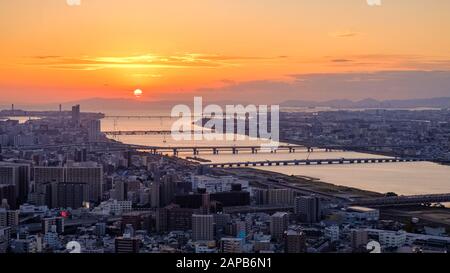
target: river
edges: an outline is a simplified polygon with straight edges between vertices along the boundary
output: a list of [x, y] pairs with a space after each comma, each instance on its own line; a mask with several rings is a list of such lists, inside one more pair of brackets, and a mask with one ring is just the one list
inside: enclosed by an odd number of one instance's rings
[[[273, 166], [257, 167], [261, 169], [286, 174], [313, 177], [325, 182], [383, 193], [392, 192], [403, 195], [439, 193], [450, 193], [450, 167], [428, 162], [415, 162], [413, 163], [395, 163], [336, 165], [308, 166]], [[376, 155], [351, 152], [327, 152], [319, 150], [309, 153], [303, 150], [295, 153], [279, 152], [275, 154], [269, 153], [252, 154], [248, 152], [241, 152], [237, 155], [224, 152], [218, 155], [214, 155], [210, 152], [203, 152], [198, 156], [213, 162], [238, 162], [273, 160], [338, 158], [381, 157]], [[241, 140], [189, 141], [175, 141], [169, 136], [153, 136], [118, 136], [116, 140], [132, 144], [162, 146], [227, 145], [234, 146], [256, 144], [262, 142], [258, 140]], [[114, 130], [169, 130], [174, 119], [132, 119], [120, 118], [115, 121], [109, 118], [102, 120], [102, 130], [107, 131]], [[181, 157], [192, 156], [192, 153], [181, 153]], [[195, 130], [200, 129], [196, 126]]]

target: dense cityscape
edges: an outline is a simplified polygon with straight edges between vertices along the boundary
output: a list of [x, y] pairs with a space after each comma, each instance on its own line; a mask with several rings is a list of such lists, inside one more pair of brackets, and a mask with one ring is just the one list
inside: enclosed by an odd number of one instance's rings
[[347, 149], [365, 151], [398, 156], [410, 156], [427, 158], [435, 161], [450, 162], [450, 156], [449, 138], [450, 132], [450, 113], [449, 109], [435, 110], [395, 110], [375, 109], [371, 110], [334, 111], [313, 113], [295, 112], [284, 113], [281, 118], [282, 138], [289, 142], [309, 143], [314, 146], [340, 146]]
[[[81, 253], [321, 253], [325, 252], [348, 253], [366, 253], [374, 250], [367, 247], [370, 241], [379, 242], [382, 252], [411, 253], [446, 253], [450, 246], [448, 210], [436, 204], [441, 200], [448, 201], [446, 196], [417, 197], [417, 201], [391, 193], [375, 193], [323, 183], [312, 183], [301, 178], [246, 168], [213, 168], [172, 155], [137, 149], [107, 138], [101, 131], [102, 113], [83, 113], [77, 104], [71, 111], [38, 112], [30, 113], [20, 110], [3, 110], [0, 114], [3, 118], [0, 122], [0, 253], [67, 253], [73, 251], [71, 242], [79, 244]], [[331, 147], [390, 155], [432, 159], [443, 164], [449, 160], [449, 111], [368, 110], [364, 111], [336, 111], [311, 113], [283, 112], [281, 120], [281, 134], [284, 141], [311, 147]], [[439, 219], [416, 216], [413, 211], [425, 210], [430, 215], [437, 212], [442, 214]], [[41, 117], [23, 122], [7, 118], [14, 116], [28, 116], [32, 114]]]

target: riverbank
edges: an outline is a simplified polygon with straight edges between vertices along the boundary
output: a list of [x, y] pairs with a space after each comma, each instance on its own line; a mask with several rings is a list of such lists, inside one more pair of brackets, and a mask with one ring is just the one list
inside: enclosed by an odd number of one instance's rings
[[290, 176], [275, 172], [250, 168], [235, 168], [231, 169], [225, 169], [215, 170], [215, 172], [236, 176], [242, 179], [248, 180], [252, 184], [264, 187], [279, 187], [291, 185], [306, 193], [313, 193], [330, 197], [333, 197], [342, 200], [346, 200], [363, 198], [382, 197], [383, 194], [350, 187], [336, 185], [321, 181], [317, 178], [301, 176]]
[[[383, 197], [384, 194], [376, 192], [364, 190], [356, 188], [335, 185], [321, 180], [317, 178], [304, 176], [290, 176], [274, 172], [248, 168], [241, 168], [239, 169], [228, 169], [214, 170], [220, 174], [234, 175], [242, 179], [248, 180], [251, 185], [262, 187], [267, 187], [271, 186], [278, 187], [289, 185], [295, 186], [297, 190], [306, 194], [314, 194], [328, 198], [335, 198], [340, 201], [370, 198]], [[386, 220], [394, 220], [402, 223], [406, 226], [410, 225], [413, 218], [419, 219], [417, 226], [442, 226], [446, 228], [450, 228], [450, 208], [430, 207], [415, 205], [411, 206], [392, 207], [380, 208], [381, 219]]]

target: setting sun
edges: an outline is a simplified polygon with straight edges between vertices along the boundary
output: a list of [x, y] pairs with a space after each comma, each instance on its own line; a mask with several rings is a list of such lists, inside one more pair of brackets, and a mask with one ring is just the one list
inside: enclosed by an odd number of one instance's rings
[[136, 98], [140, 98], [141, 97], [143, 93], [141, 89], [137, 89], [134, 91], [134, 95]]

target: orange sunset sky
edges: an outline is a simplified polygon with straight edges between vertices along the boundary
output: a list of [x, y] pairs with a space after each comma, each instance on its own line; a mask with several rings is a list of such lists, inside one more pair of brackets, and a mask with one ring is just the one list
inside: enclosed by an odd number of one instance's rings
[[241, 94], [244, 101], [255, 98], [259, 100], [306, 99], [323, 100], [339, 98], [360, 99], [367, 97], [382, 98], [412, 98], [450, 95], [450, 34], [450, 0], [383, 0], [380, 7], [370, 7], [365, 0], [138, 0], [81, 0], [80, 6], [69, 6], [65, 0], [0, 0], [0, 103], [33, 103], [62, 102], [96, 97], [115, 98], [133, 98], [133, 90], [140, 88], [144, 93], [140, 100], [169, 100], [201, 94], [219, 99], [234, 99]]

